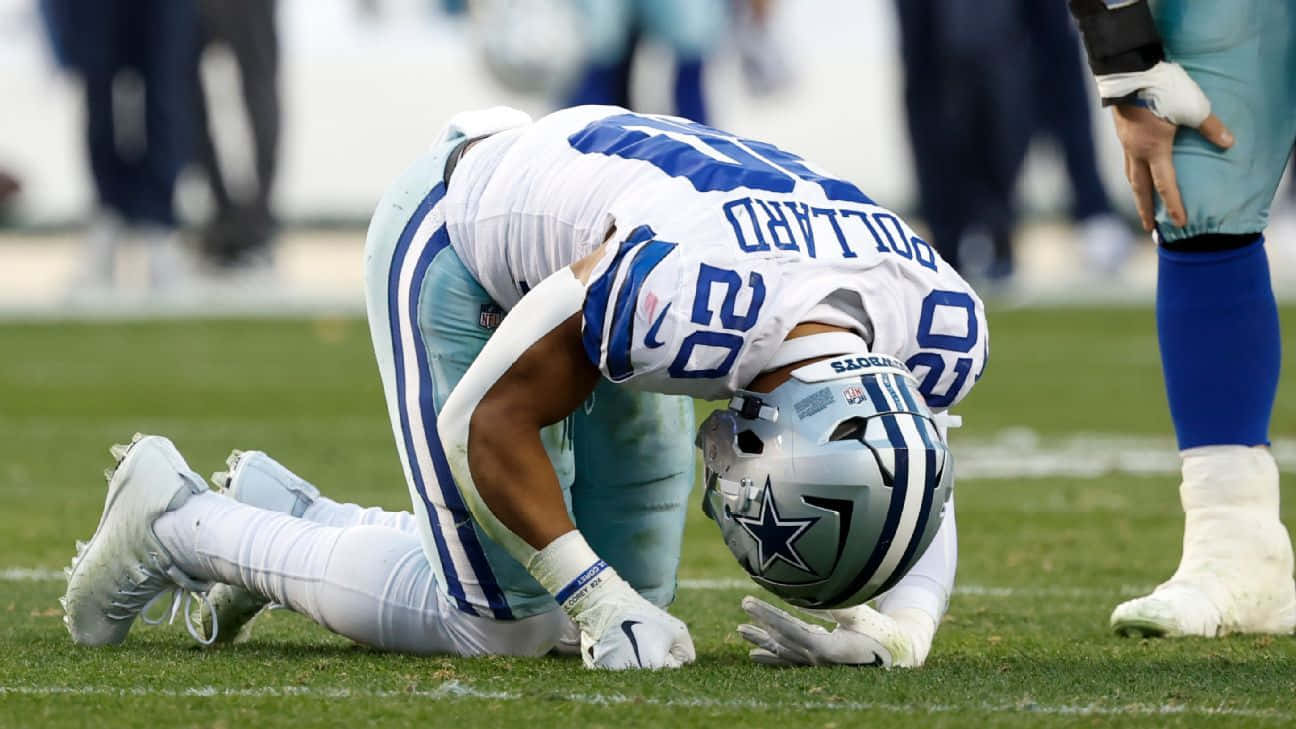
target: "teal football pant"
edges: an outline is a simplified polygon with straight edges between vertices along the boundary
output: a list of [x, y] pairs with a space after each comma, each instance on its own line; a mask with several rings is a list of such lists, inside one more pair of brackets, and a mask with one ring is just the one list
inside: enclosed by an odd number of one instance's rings
[[[439, 590], [451, 604], [468, 613], [504, 620], [523, 618], [556, 608], [553, 597], [499, 545], [489, 539], [471, 517], [449, 472], [436, 430], [437, 415], [451, 391], [484, 346], [498, 322], [500, 310], [451, 249], [440, 206], [445, 158], [460, 139], [452, 139], [421, 158], [388, 189], [370, 223], [365, 252], [366, 299], [370, 328], [392, 424], [426, 554], [435, 571]], [[630, 392], [603, 381], [582, 408], [563, 421], [541, 432], [575, 521], [594, 550], [649, 600], [663, 607], [673, 601], [687, 499], [694, 477], [692, 404], [689, 398]]]
[[1172, 241], [1209, 233], [1238, 234], [1260, 233], [1266, 227], [1269, 207], [1296, 138], [1296, 4], [1286, 0], [1152, 0], [1153, 10], [1169, 59], [1182, 64], [1211, 101], [1213, 112], [1235, 133], [1236, 143], [1230, 150], [1217, 149], [1193, 129], [1180, 129], [1175, 142], [1174, 164], [1189, 223], [1184, 229], [1174, 227], [1161, 204], [1158, 210], [1158, 227], [1164, 239]]
[[586, 22], [586, 43], [590, 60], [596, 64], [615, 63], [625, 55], [633, 34], [637, 29], [649, 38], [667, 46], [680, 58], [694, 60], [706, 56], [722, 39], [729, 24], [729, 3], [724, 0], [576, 0]]

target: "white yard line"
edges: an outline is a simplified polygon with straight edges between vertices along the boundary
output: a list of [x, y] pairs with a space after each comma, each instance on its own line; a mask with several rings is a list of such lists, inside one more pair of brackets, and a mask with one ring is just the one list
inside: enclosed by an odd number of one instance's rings
[[0, 569], [0, 582], [28, 582], [61, 581], [67, 579], [61, 570], [44, 568], [10, 567]]
[[[1016, 587], [970, 584], [955, 586], [955, 594], [988, 597], [1096, 597], [1120, 595], [1138, 595], [1149, 591], [1153, 586], [1122, 585], [1108, 588], [1070, 587], [1065, 586], [1047, 587]], [[681, 590], [692, 591], [758, 590], [758, 586], [749, 580], [739, 578], [699, 579], [686, 579], [679, 579], [678, 585]]]
[[[1111, 588], [1059, 587], [1017, 587], [970, 584], [956, 586], [955, 593], [963, 595], [1010, 598], [1021, 597], [1096, 597], [1141, 594], [1150, 590], [1151, 586], [1123, 585]], [[679, 579], [679, 589], [687, 591], [720, 591], [757, 590], [758, 586], [751, 581], [739, 578], [695, 579]], [[60, 582], [66, 579], [62, 570], [26, 567], [0, 568], [0, 582]]]
[[[849, 701], [804, 701], [780, 702], [755, 699], [717, 699], [702, 697], [657, 698], [619, 694], [545, 692], [542, 698], [592, 706], [612, 706], [626, 704], [672, 707], [770, 711], [783, 710], [848, 712], [871, 711], [916, 714], [940, 714], [964, 712], [999, 714], [1082, 716], [1218, 716], [1288, 721], [1296, 718], [1296, 714], [1276, 709], [1176, 704], [1042, 704], [1026, 701], [1009, 704], [921, 704]], [[329, 700], [367, 700], [382, 699], [532, 701], [538, 696], [520, 692], [481, 689], [452, 679], [430, 690], [381, 690], [335, 687], [284, 687], [230, 688], [211, 686], [170, 689], [154, 687], [66, 686], [0, 686], [0, 696], [11, 695], [49, 697], [60, 696], [84, 696], [180, 698], [208, 697], [217, 698], [285, 698], [300, 697]]]
[[[1116, 475], [1151, 476], [1176, 476], [1180, 469], [1179, 455], [1173, 437], [1124, 434], [1111, 432], [1079, 432], [1066, 435], [1042, 435], [1033, 429], [1023, 426], [1006, 428], [990, 436], [965, 436], [957, 430], [951, 434], [951, 444], [956, 458], [956, 475], [959, 483], [985, 479], [1046, 478], [1096, 479]], [[65, 418], [7, 418], [0, 415], [0, 437], [13, 433], [64, 438], [70, 430], [80, 433], [97, 433], [114, 429], [128, 434], [133, 426], [125, 421], [119, 426], [108, 423], [77, 423]], [[177, 419], [162, 421], [162, 428], [176, 434], [263, 433], [267, 427], [263, 421], [245, 418], [222, 417], [192, 421]], [[355, 437], [367, 437], [375, 432], [376, 423], [347, 417], [291, 422], [294, 428], [311, 432], [323, 428], [334, 434], [340, 431]], [[1283, 436], [1274, 438], [1272, 449], [1281, 470], [1296, 474], [1296, 438]]]
[[[1099, 478], [1115, 474], [1146, 476], [1177, 475], [1181, 465], [1177, 449], [1171, 437], [1142, 436], [1112, 433], [1080, 433], [1064, 436], [1042, 436], [1031, 428], [1017, 427], [1003, 430], [991, 437], [963, 437], [955, 430], [951, 435], [951, 446], [955, 455], [957, 480], [1065, 477], [1074, 478]], [[1296, 438], [1278, 437], [1272, 442], [1272, 450], [1281, 469], [1288, 472], [1296, 471]]]

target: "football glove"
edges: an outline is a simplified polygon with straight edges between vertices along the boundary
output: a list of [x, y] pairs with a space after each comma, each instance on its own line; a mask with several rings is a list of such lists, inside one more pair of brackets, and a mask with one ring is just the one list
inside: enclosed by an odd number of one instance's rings
[[572, 530], [555, 539], [528, 561], [528, 569], [552, 594], [580, 632], [580, 651], [586, 667], [618, 670], [638, 668], [654, 669], [679, 667], [695, 660], [695, 650], [686, 625], [646, 600], [592, 551], [578, 530]]
[[754, 624], [741, 624], [737, 630], [743, 638], [755, 646], [748, 654], [755, 662], [770, 665], [844, 665], [860, 667], [920, 667], [929, 652], [935, 629], [935, 621], [923, 611], [912, 608], [901, 608], [892, 615], [883, 614], [865, 605], [839, 610], [813, 611], [814, 615], [833, 620], [838, 624], [832, 631], [804, 621], [753, 596], [746, 596], [741, 605]]
[[1146, 71], [1100, 75], [1096, 77], [1100, 94], [1105, 104], [1118, 103], [1133, 96], [1157, 116], [1176, 125], [1197, 128], [1210, 116], [1211, 108], [1209, 100], [1198, 85], [1179, 64], [1162, 60]]
[[617, 670], [643, 668], [676, 668], [694, 661], [696, 656], [694, 645], [684, 623], [646, 600], [608, 567], [599, 586], [568, 612], [581, 630], [581, 655], [586, 667]]

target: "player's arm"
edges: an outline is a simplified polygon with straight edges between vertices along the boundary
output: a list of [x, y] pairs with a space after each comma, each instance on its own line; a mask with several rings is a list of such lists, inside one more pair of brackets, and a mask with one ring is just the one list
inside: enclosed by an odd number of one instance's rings
[[582, 344], [580, 311], [586, 290], [578, 272], [587, 276], [591, 260], [555, 273], [530, 292], [508, 315], [451, 394], [437, 421], [452, 474], [476, 520], [489, 536], [501, 544], [548, 589], [582, 630], [582, 654], [588, 666], [610, 668], [657, 668], [678, 666], [692, 661], [695, 653], [685, 625], [640, 596], [593, 552], [568, 515], [560, 485], [540, 439], [541, 429], [566, 417], [592, 392], [601, 374], [587, 357]]
[[1172, 221], [1179, 227], [1186, 225], [1187, 218], [1177, 185], [1171, 150], [1178, 125], [1195, 128], [1217, 147], [1230, 148], [1234, 140], [1232, 134], [1210, 110], [1209, 100], [1179, 64], [1165, 60], [1164, 50], [1147, 0], [1068, 0], [1072, 15], [1077, 21], [1104, 106], [1112, 106], [1118, 136], [1125, 151], [1125, 168], [1144, 229], [1151, 232], [1155, 224], [1154, 193], [1161, 198]]

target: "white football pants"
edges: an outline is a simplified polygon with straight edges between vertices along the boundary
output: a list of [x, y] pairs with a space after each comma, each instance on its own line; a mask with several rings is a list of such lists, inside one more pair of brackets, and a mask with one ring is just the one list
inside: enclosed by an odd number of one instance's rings
[[382, 650], [420, 654], [541, 656], [553, 647], [569, 620], [558, 608], [523, 619], [503, 621], [472, 615], [451, 605], [440, 595], [411, 514], [335, 503], [321, 496], [304, 515], [319, 521], [258, 509], [213, 492], [193, 497], [179, 509], [164, 515], [154, 525], [155, 532], [182, 571], [198, 579], [242, 587], [308, 616], [331, 631]]

